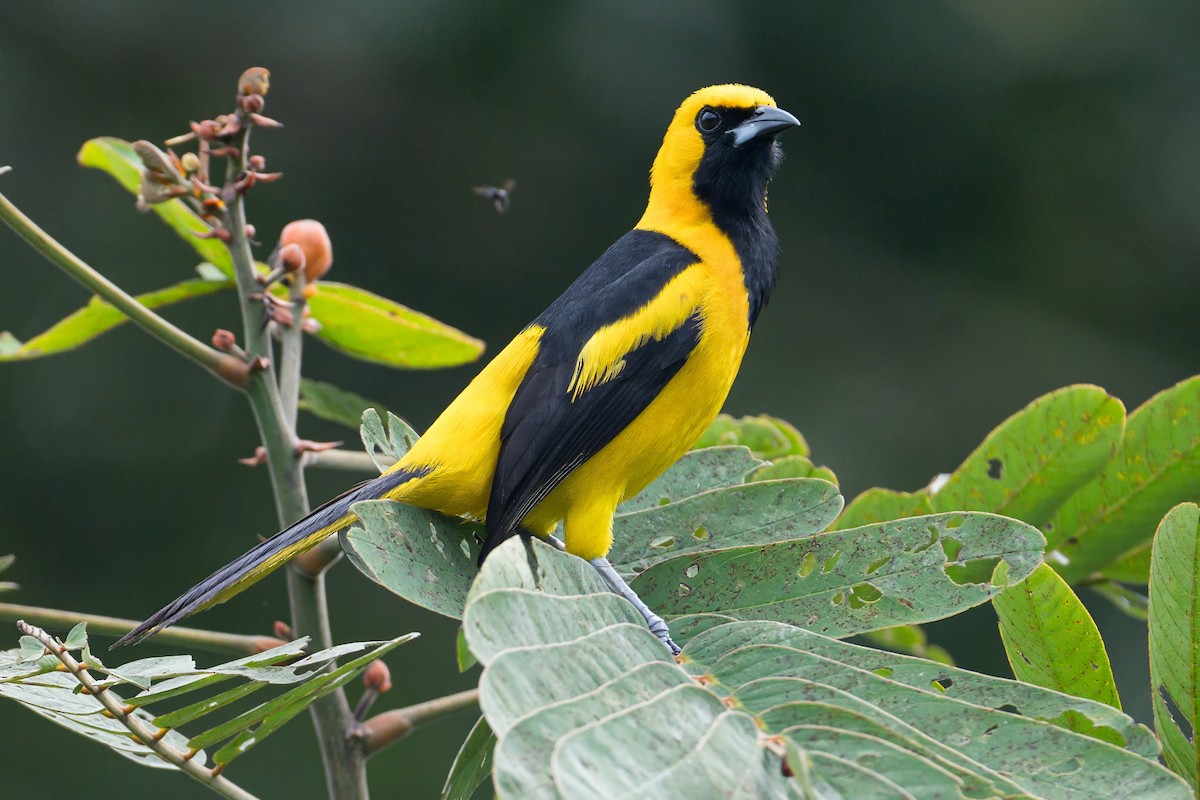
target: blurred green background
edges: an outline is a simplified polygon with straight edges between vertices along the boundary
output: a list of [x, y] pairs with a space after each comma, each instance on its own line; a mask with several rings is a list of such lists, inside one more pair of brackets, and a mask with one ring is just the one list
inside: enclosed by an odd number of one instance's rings
[[[1196, 268], [1200, 259], [1200, 3], [1181, 1], [876, 4], [710, 2], [514, 4], [260, 2], [184, 4], [7, 1], [0, 8], [0, 163], [14, 166], [0, 188], [52, 234], [130, 291], [155, 289], [188, 277], [197, 258], [106, 176], [74, 165], [78, 145], [96, 134], [162, 140], [230, 107], [236, 76], [251, 64], [273, 71], [267, 112], [288, 127], [254, 136], [256, 148], [286, 179], [251, 194], [250, 216], [265, 243], [291, 218], [319, 217], [335, 240], [334, 277], [402, 301], [486, 340], [493, 354], [641, 214], [649, 165], [674, 107], [694, 88], [734, 80], [764, 87], [804, 125], [783, 137], [788, 158], [771, 190], [771, 212], [783, 246], [780, 285], [760, 322], [727, 412], [777, 414], [797, 424], [850, 496], [871, 485], [911, 489], [954, 467], [997, 423], [1041, 393], [1076, 381], [1101, 384], [1132, 407], [1197, 370]], [[265, 474], [234, 463], [255, 448], [255, 428], [244, 401], [137, 330], [122, 329], [73, 354], [0, 368], [0, 553], [15, 551], [21, 592], [3, 599], [141, 618], [276, 527]], [[105, 797], [210, 797], [183, 776], [141, 769], [8, 703], [0, 703], [0, 784], [7, 799], [54, 795], [84, 783]], [[376, 708], [404, 705], [471, 685], [454, 667], [452, 623], [412, 609], [341, 564], [329, 579], [336, 637], [345, 642], [419, 630], [424, 637], [388, 657], [397, 686]], [[312, 341], [305, 372], [384, 402], [423, 429], [478, 368], [410, 374], [349, 361]], [[79, 306], [87, 295], [10, 234], [0, 229], [0, 327], [26, 339]], [[433, 797], [472, 718], [468, 713], [417, 732], [370, 763], [377, 797]], [[262, 797], [321, 797], [323, 790], [311, 727], [298, 721], [229, 774]], [[1085, 594], [1105, 633], [1127, 710], [1149, 719], [1144, 629]], [[1007, 675], [990, 608], [929, 628], [966, 666]], [[282, 580], [277, 578], [196, 620], [202, 626], [262, 633], [287, 612]], [[228, 295], [171, 310], [168, 316], [202, 337], [238, 322]], [[469, 187], [518, 179], [511, 212], [501, 217]], [[310, 495], [319, 502], [356, 479], [345, 473], [310, 471]], [[302, 435], [340, 439], [346, 432], [306, 419]]]

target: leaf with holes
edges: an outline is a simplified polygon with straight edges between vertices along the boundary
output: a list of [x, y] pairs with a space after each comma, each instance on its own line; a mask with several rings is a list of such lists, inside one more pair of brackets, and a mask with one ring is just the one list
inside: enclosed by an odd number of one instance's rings
[[455, 366], [475, 361], [484, 351], [483, 342], [417, 311], [362, 289], [341, 283], [321, 281], [307, 303], [313, 318], [321, 324], [315, 335], [331, 347], [353, 357], [389, 366], [416, 369], [428, 369]]
[[[717, 615], [676, 619], [672, 634], [686, 645], [676, 663], [636, 615], [579, 568], [582, 562], [537, 542], [508, 541], [486, 561], [468, 602], [463, 626], [468, 642], [485, 666], [480, 685], [482, 710], [496, 737], [494, 784], [498, 795], [527, 798], [646, 796], [811, 797], [949, 798], [1018, 797], [1182, 800], [1190, 795], [1185, 784], [1152, 760], [1158, 751], [1154, 735], [1112, 707], [1033, 686], [844, 643], [782, 623], [730, 621]], [[1055, 726], [1050, 720], [1076, 713], [1123, 743], [1123, 748]]]
[[1121, 402], [1097, 386], [1079, 385], [1060, 389], [1035, 400], [996, 428], [951, 476], [946, 484], [930, 498], [935, 511], [976, 510], [1003, 514], [1040, 526], [1080, 487], [1097, 475], [1118, 448], [1125, 423], [1125, 410]]
[[[172, 199], [150, 206], [151, 210], [157, 215], [195, 250], [205, 262], [212, 264], [227, 278], [233, 279], [234, 273], [231, 256], [226, 245], [216, 238], [199, 238], [194, 234], [209, 232], [211, 228], [181, 199]], [[125, 189], [134, 194], [138, 194], [142, 167], [142, 162], [130, 143], [115, 137], [99, 137], [86, 142], [77, 154], [77, 160], [82, 166], [100, 169], [116, 179]]]
[[669, 504], [619, 516], [613, 522], [613, 546], [608, 557], [618, 571], [628, 578], [667, 558], [745, 544], [758, 544], [815, 533], [828, 525], [842, 509], [842, 498], [835, 485], [820, 479], [789, 479], [738, 485], [709, 491]]
[[1200, 599], [1200, 508], [1194, 503], [1183, 503], [1172, 509], [1163, 519], [1155, 535], [1150, 574], [1148, 619], [1152, 696], [1155, 727], [1162, 742], [1166, 764], [1197, 787], [1200, 750], [1195, 733], [1200, 717], [1200, 617], [1196, 610]]
[[935, 513], [928, 495], [924, 492], [911, 493], [894, 491], [881, 488], [871, 488], [859, 494], [844, 510], [835, 522], [830, 526], [831, 531], [860, 527], [866, 525], [911, 517], [929, 515]]
[[[1101, 635], [1087, 610], [1071, 589], [1049, 565], [1043, 563], [1028, 579], [993, 598], [993, 604], [999, 619], [999, 629], [1012, 670], [1017, 679], [1069, 694], [1102, 702], [1117, 708], [1121, 707], [1109, 660]], [[1075, 726], [1079, 723], [1073, 719], [1064, 720], [1066, 727], [1084, 732]]]
[[891, 626], [940, 619], [983, 602], [1006, 587], [1026, 578], [1041, 562], [1043, 538], [1035, 528], [1015, 520], [975, 511], [913, 518], [753, 546], [735, 547], [673, 558], [656, 565], [634, 579], [632, 586], [651, 607], [666, 617], [715, 611], [742, 619], [779, 619], [838, 637]]
[[365, 450], [381, 473], [405, 455], [419, 437], [413, 428], [406, 422], [389, 411], [387, 412], [387, 425], [385, 430], [383, 421], [375, 408], [366, 408], [361, 414], [360, 434]]
[[1200, 496], [1200, 375], [1155, 395], [1129, 415], [1120, 450], [1096, 478], [1077, 491], [1054, 517], [1048, 529], [1051, 549], [1058, 550], [1048, 561], [1072, 585], [1151, 538], [1159, 520], [1173, 505]]
[[[26, 360], [62, 353], [78, 348], [129, 320], [125, 314], [98, 297], [92, 297], [86, 305], [25, 342], [20, 342], [8, 332], [0, 333], [0, 362]], [[149, 308], [158, 308], [232, 288], [234, 284], [229, 281], [212, 281], [193, 279], [163, 289], [138, 295], [135, 299]]]

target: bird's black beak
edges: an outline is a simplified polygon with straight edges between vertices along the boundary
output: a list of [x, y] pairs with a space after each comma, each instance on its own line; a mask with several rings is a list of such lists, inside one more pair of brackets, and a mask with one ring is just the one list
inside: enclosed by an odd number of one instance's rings
[[792, 127], [800, 126], [800, 122], [790, 113], [774, 106], [758, 106], [750, 117], [729, 131], [735, 147], [739, 147], [756, 138], [772, 136]]

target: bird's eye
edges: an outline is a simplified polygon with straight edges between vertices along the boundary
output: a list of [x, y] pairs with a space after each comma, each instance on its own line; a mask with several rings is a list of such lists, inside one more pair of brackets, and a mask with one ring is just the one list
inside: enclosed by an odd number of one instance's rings
[[722, 120], [721, 115], [716, 111], [711, 108], [706, 107], [700, 111], [696, 119], [696, 125], [699, 130], [706, 133], [716, 130]]

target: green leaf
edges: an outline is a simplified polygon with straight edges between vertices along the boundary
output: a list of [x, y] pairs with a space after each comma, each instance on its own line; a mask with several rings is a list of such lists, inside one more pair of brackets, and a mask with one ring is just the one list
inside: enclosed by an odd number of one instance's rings
[[64, 641], [64, 645], [68, 651], [79, 650], [88, 645], [88, 640], [86, 628], [87, 622], [80, 622], [71, 629]]
[[496, 739], [485, 719], [481, 717], [472, 728], [457, 755], [449, 773], [440, 795], [440, 800], [469, 800], [480, 785], [490, 777], [492, 770], [492, 762]]
[[1047, 560], [1071, 585], [1151, 538], [1159, 519], [1175, 504], [1200, 496], [1200, 376], [1195, 376], [1153, 397], [1129, 415], [1121, 448], [1103, 471], [1068, 500], [1047, 528], [1051, 546], [1057, 550]]
[[[126, 315], [95, 295], [86, 305], [57, 323], [42, 333], [22, 343], [7, 332], [4, 336], [6, 344], [0, 348], [0, 362], [26, 360], [55, 354], [75, 349], [126, 322]], [[137, 300], [149, 308], [158, 308], [231, 288], [234, 283], [191, 279], [170, 287], [136, 296]]]
[[465, 672], [478, 663], [478, 661], [468, 646], [463, 629], [460, 625], [456, 638], [456, 661], [460, 673]]
[[749, 416], [736, 419], [726, 414], [719, 414], [692, 449], [699, 449], [716, 446], [741, 445], [747, 447], [759, 458], [772, 460], [790, 455], [809, 456], [811, 452], [807, 443], [796, 428], [784, 420], [767, 415]]
[[668, 559], [641, 573], [631, 584], [643, 599], [665, 617], [714, 611], [741, 619], [771, 619], [785, 621], [833, 636], [845, 636], [890, 626], [940, 619], [980, 603], [1031, 573], [1041, 561], [1043, 538], [1035, 528], [1015, 520], [978, 511], [913, 518], [753, 546], [734, 547]]
[[1144, 594], [1140, 593], [1113, 580], [1104, 580], [1094, 583], [1089, 583], [1088, 587], [1109, 601], [1119, 610], [1135, 619], [1146, 621], [1148, 617], [1148, 597]]
[[343, 390], [329, 383], [303, 378], [300, 384], [299, 408], [308, 412], [319, 418], [338, 423], [355, 430], [359, 431], [365, 410], [383, 408], [382, 404], [376, 403], [351, 392]]
[[[193, 234], [207, 232], [211, 228], [181, 199], [172, 199], [151, 206], [152, 211], [156, 214], [200, 254], [203, 260], [213, 265], [231, 280], [234, 276], [232, 261], [228, 248], [218, 239], [202, 239]], [[126, 189], [136, 195], [139, 190], [142, 163], [129, 142], [113, 137], [100, 137], [86, 141], [77, 155], [77, 160], [82, 166], [100, 169], [113, 177]]]
[[466, 598], [476, 571], [475, 566], [484, 532], [481, 525], [450, 518], [438, 513], [390, 500], [369, 500], [351, 506], [360, 523], [342, 530], [339, 535], [342, 546], [351, 561], [363, 574], [412, 603], [452, 618], [461, 618]]
[[827, 467], [816, 467], [808, 456], [789, 455], [778, 458], [754, 471], [749, 477], [749, 481], [762, 481], [792, 478], [817, 478], [828, 481], [836, 485], [838, 481], [835, 473]]
[[[1071, 589], [1049, 565], [1043, 564], [1023, 582], [994, 597], [993, 604], [999, 619], [1000, 634], [1014, 675], [1017, 679], [1072, 695], [1102, 702], [1119, 709], [1121, 705], [1108, 656], [1101, 636], [1089, 613]], [[1091, 725], [1082, 728], [1076, 718], [1063, 719], [1063, 726], [1087, 734]]]
[[359, 288], [339, 283], [322, 281], [317, 284], [317, 292], [307, 300], [312, 316], [321, 324], [316, 336], [333, 348], [357, 358], [394, 367], [425, 369], [456, 366], [474, 361], [483, 353], [484, 346], [482, 342], [419, 312]]
[[856, 496], [830, 528], [832, 530], [839, 530], [912, 517], [929, 515], [935, 513], [928, 495], [924, 492], [911, 493], [899, 492], [881, 488], [871, 488]]
[[1115, 581], [1143, 586], [1147, 584], [1149, 579], [1152, 545], [1152, 540], [1149, 540], [1127, 552], [1103, 568], [1102, 573], [1105, 577]]
[[366, 408], [361, 415], [360, 435], [366, 451], [381, 473], [405, 455], [419, 437], [417, 433], [404, 420], [387, 411], [387, 428], [385, 432], [384, 424], [375, 408]]
[[863, 638], [873, 645], [896, 652], [928, 659], [935, 662], [951, 666], [955, 663], [950, 653], [941, 646], [929, 643], [924, 629], [918, 625], [910, 625], [894, 626], [864, 633]]
[[[481, 707], [496, 737], [495, 784], [499, 796], [526, 798], [656, 796], [788, 797], [805, 790], [782, 775], [781, 757], [817, 797], [940, 797], [1151, 798], [1181, 800], [1192, 795], [1179, 779], [1153, 761], [1158, 745], [1150, 732], [1110, 706], [1029, 685], [839, 642], [789, 625], [772, 622], [677, 621], [692, 632], [677, 663], [648, 631], [578, 568], [582, 562], [539, 543], [513, 539], [499, 547], [486, 562], [468, 602], [464, 631], [485, 667], [481, 680]], [[1076, 713], [1124, 744], [1126, 749], [1055, 726], [1050, 720]]]
[[312, 703], [344, 685], [361, 673], [370, 663], [398, 646], [416, 638], [419, 634], [407, 634], [385, 642], [378, 642], [369, 652], [341, 665], [331, 672], [319, 672], [313, 677], [281, 695], [205, 732], [192, 737], [187, 746], [194, 748], [207, 747], [229, 739], [212, 757], [217, 765], [227, 764], [261, 742], [288, 721], [308, 708]]
[[618, 506], [617, 515], [628, 514], [677, 502], [713, 489], [741, 484], [750, 472], [764, 463], [753, 455], [747, 448], [740, 446], [714, 446], [688, 452], [641, 492]]
[[709, 551], [717, 548], [762, 543], [819, 532], [837, 516], [843, 502], [836, 486], [826, 481], [813, 479], [790, 479], [739, 485], [706, 492], [671, 503], [616, 517], [613, 526], [614, 543], [608, 557], [618, 571], [628, 577], [670, 557]]
[[41, 658], [45, 654], [46, 650], [45, 646], [37, 639], [31, 636], [26, 635], [22, 635], [19, 639], [21, 661], [35, 661]]
[[997, 427], [951, 476], [946, 484], [930, 499], [935, 511], [976, 510], [1004, 514], [1038, 526], [1047, 521], [1069, 496], [1099, 473], [1119, 445], [1125, 422], [1125, 410], [1121, 402], [1097, 386], [1079, 385], [1061, 389], [1038, 398]]
[[1197, 609], [1200, 602], [1200, 508], [1194, 503], [1183, 503], [1173, 508], [1163, 519], [1155, 535], [1149, 585], [1149, 612], [1148, 616], [1151, 684], [1155, 728], [1162, 742], [1166, 764], [1196, 788], [1200, 769], [1200, 746], [1195, 735], [1200, 718], [1200, 615]]

